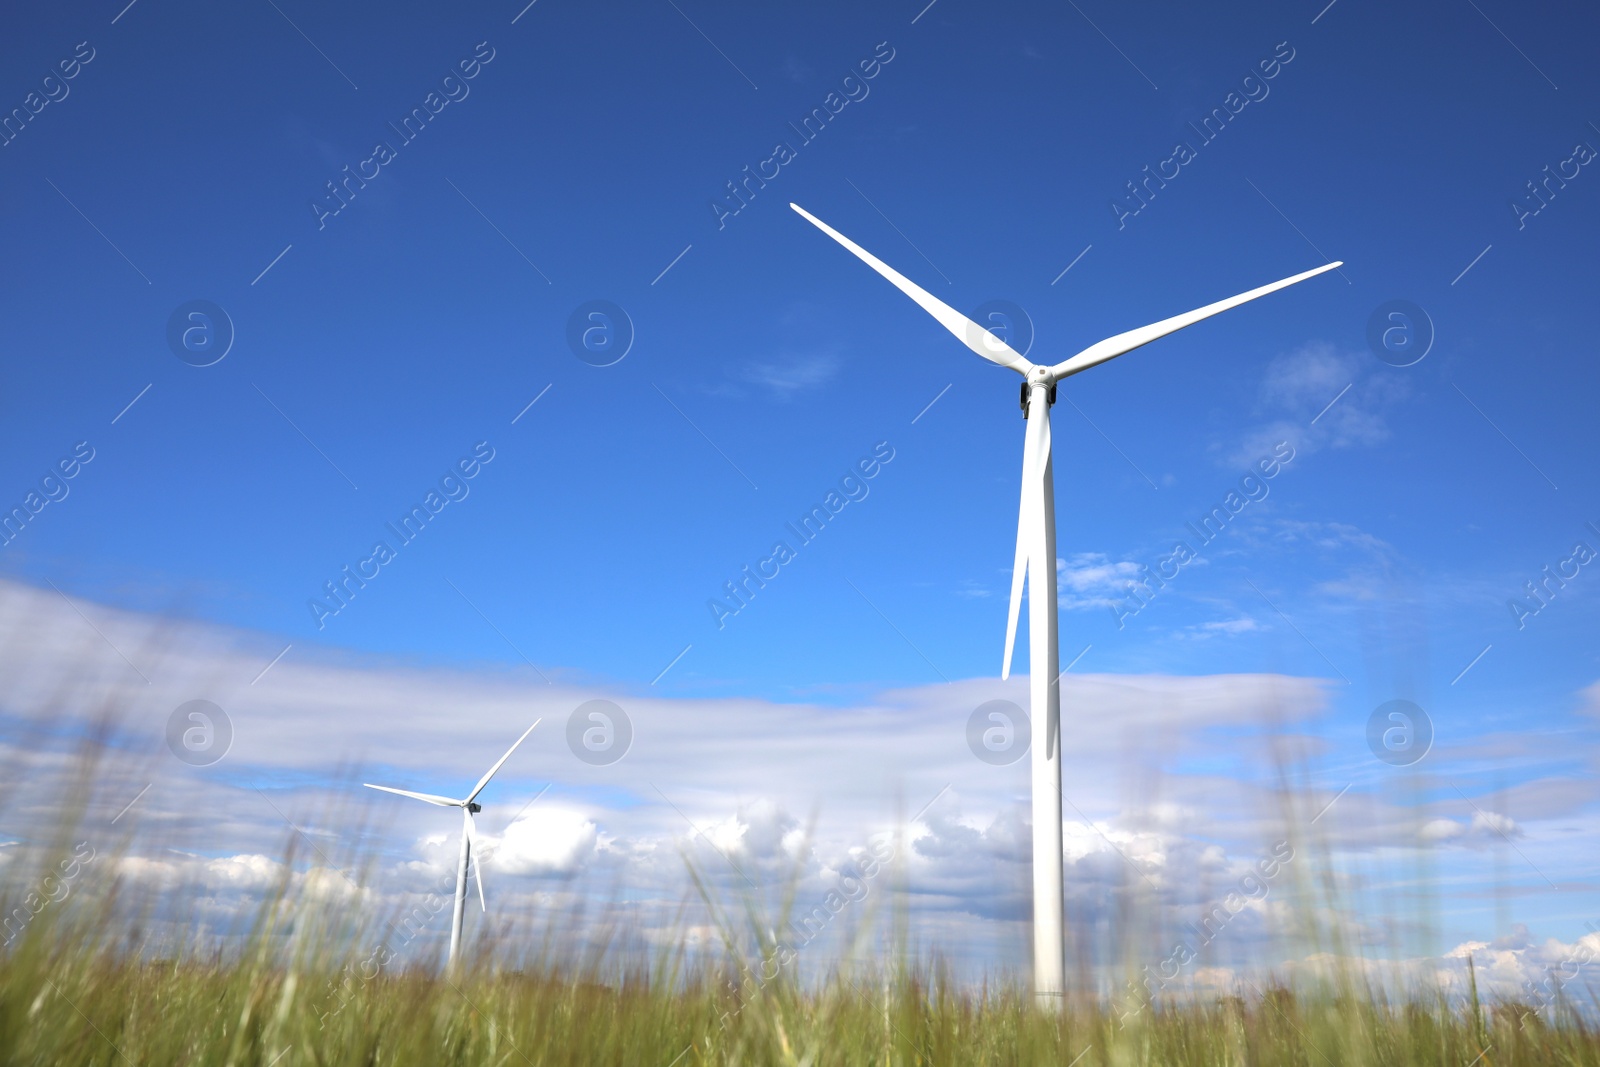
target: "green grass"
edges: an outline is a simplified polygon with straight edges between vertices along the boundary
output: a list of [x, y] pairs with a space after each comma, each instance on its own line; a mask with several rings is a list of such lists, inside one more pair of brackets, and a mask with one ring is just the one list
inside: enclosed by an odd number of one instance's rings
[[[1075, 1064], [1081, 1067], [1268, 1065], [1497, 1067], [1600, 1064], [1600, 1042], [1568, 1005], [1535, 1017], [1516, 1004], [1480, 1004], [1474, 987], [1464, 1004], [1425, 990], [1393, 1003], [1342, 973], [1300, 990], [1274, 984], [1245, 996], [1116, 1005], [1071, 995], [1060, 1014], [1040, 1013], [1016, 982], [994, 982], [976, 989], [956, 984], [937, 960], [916, 960], [901, 948], [799, 987], [785, 972], [763, 984], [728, 963], [738, 952], [694, 952], [682, 945], [647, 952], [618, 949], [560, 950], [555, 936], [533, 946], [480, 940], [473, 947], [479, 963], [451, 976], [426, 967], [379, 966], [372, 946], [394, 942], [396, 916], [374, 917], [338, 898], [290, 893], [287, 879], [259, 908], [197, 949], [193, 897], [170, 889], [145, 896], [111, 876], [118, 848], [108, 843], [84, 861], [81, 813], [66, 813], [51, 845], [24, 852], [0, 869], [0, 899], [6, 915], [23, 906], [30, 916], [0, 953], [0, 1064], [250, 1065], [594, 1065]], [[749, 900], [729, 912], [696, 880], [727, 948], [761, 942], [767, 922]], [[887, 917], [895, 944], [905, 944], [905, 915], [863, 916], [862, 931]], [[92, 790], [95, 759], [82, 761], [83, 797]], [[173, 928], [192, 931], [181, 939], [146, 931]]]
[[809, 993], [772, 985], [742, 1008], [738, 997], [700, 973], [680, 985], [639, 973], [608, 984], [560, 972], [384, 975], [349, 985], [332, 1015], [318, 995], [336, 975], [249, 958], [224, 964], [171, 960], [131, 961], [117, 952], [58, 945], [7, 959], [0, 973], [0, 1055], [7, 1064], [585, 1064], [966, 1064], [1195, 1065], [1252, 1064], [1495, 1065], [1600, 1063], [1600, 1043], [1578, 1026], [1519, 1025], [1513, 1010], [1490, 1012], [1481, 1020], [1438, 1004], [1386, 1007], [1373, 1001], [1295, 995], [1275, 988], [1263, 998], [1167, 1007], [1119, 1022], [1106, 1011], [1079, 1005], [1054, 1018], [1035, 1012], [1018, 990], [962, 993], [926, 974], [899, 974], [887, 983], [839, 979]]

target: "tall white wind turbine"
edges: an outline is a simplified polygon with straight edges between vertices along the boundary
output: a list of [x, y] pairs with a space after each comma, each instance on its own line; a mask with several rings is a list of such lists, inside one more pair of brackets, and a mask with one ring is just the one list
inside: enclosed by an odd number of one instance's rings
[[1009, 677], [1025, 577], [1030, 588], [1029, 607], [1032, 804], [1033, 948], [1035, 997], [1043, 1008], [1058, 1010], [1064, 986], [1062, 803], [1059, 740], [1059, 652], [1057, 628], [1057, 587], [1050, 412], [1057, 382], [1214, 315], [1343, 265], [1335, 262], [1098, 342], [1054, 366], [1033, 364], [989, 331], [943, 302], [799, 206], [791, 203], [792, 208], [911, 298], [975, 354], [1023, 375], [1025, 434], [1020, 511], [1001, 677]]
[[[464, 799], [455, 799], [364, 782], [366, 787], [414, 798], [440, 807], [459, 807], [463, 813], [463, 828], [454, 902], [448, 962], [450, 967], [455, 967], [462, 935], [467, 885], [467, 875], [470, 855], [477, 843], [474, 815], [483, 808], [475, 802], [476, 798], [524, 740], [542, 720], [542, 718], [532, 725], [483, 776]], [[472, 867], [477, 883], [481, 909], [487, 912], [483, 888], [480, 858]]]

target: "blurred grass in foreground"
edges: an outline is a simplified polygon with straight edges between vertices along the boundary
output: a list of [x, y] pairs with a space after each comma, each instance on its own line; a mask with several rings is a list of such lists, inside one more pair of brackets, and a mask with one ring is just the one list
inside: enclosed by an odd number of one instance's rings
[[[689, 949], [686, 936], [668, 948], [562, 950], [556, 937], [513, 947], [486, 937], [469, 942], [464, 970], [450, 975], [381, 950], [409, 937], [409, 922], [440, 922], [434, 909], [374, 917], [359, 893], [317, 893], [316, 877], [345, 880], [343, 871], [297, 868], [291, 847], [280, 882], [253, 913], [208, 942], [198, 936], [198, 890], [144, 889], [115, 875], [130, 838], [110, 839], [102, 820], [88, 831], [84, 817], [101, 751], [91, 743], [77, 762], [77, 806], [62, 810], [48, 841], [34, 842], [0, 867], [0, 910], [9, 921], [0, 955], [0, 1064], [265, 1065], [468, 1065], [930, 1064], [1195, 1065], [1440, 1065], [1444, 1067], [1600, 1064], [1600, 1040], [1568, 1005], [1537, 1015], [1519, 1004], [1484, 1005], [1473, 988], [1465, 1004], [1423, 989], [1396, 1003], [1346, 973], [1306, 988], [1246, 986], [1249, 995], [1110, 1004], [1070, 994], [1061, 1015], [1040, 1014], [1020, 983], [958, 986], [936, 959], [914, 959], [903, 949], [800, 987], [785, 970], [765, 982], [730, 962], [770, 948], [769, 918], [748, 900], [733, 919], [691, 868], [723, 943], [723, 953]], [[148, 934], [154, 928], [191, 930], [191, 938]], [[904, 946], [904, 913], [898, 912], [893, 942]]]

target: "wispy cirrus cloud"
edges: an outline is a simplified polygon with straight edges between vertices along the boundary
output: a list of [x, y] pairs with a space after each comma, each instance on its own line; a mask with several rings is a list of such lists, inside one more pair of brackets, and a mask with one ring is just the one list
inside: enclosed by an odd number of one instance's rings
[[1102, 553], [1078, 553], [1070, 558], [1057, 560], [1058, 601], [1061, 607], [1073, 610], [1083, 610], [1110, 607], [1123, 597], [1138, 575], [1140, 565], [1132, 561], [1112, 561]]
[[787, 399], [800, 393], [821, 388], [838, 374], [840, 359], [833, 352], [812, 352], [795, 354], [783, 354], [767, 359], [741, 363], [733, 370], [733, 376], [741, 383], [759, 388], [780, 399]]
[[1253, 408], [1269, 420], [1247, 431], [1238, 447], [1225, 452], [1226, 465], [1243, 468], [1271, 451], [1279, 441], [1290, 441], [1298, 452], [1309, 453], [1322, 448], [1372, 447], [1387, 440], [1391, 432], [1386, 419], [1387, 412], [1410, 392], [1403, 379], [1387, 373], [1369, 353], [1344, 350], [1326, 342], [1310, 342], [1269, 362], [1264, 372]]

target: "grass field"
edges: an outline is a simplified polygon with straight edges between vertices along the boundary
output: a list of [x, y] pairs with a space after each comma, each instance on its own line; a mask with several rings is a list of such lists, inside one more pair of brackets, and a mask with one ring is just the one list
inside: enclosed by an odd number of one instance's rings
[[[294, 891], [288, 878], [258, 908], [206, 941], [148, 932], [196, 927], [197, 903], [176, 891], [151, 892], [113, 874], [120, 845], [97, 849], [78, 840], [81, 813], [67, 812], [49, 844], [22, 844], [0, 868], [0, 905], [8, 923], [0, 961], [0, 1064], [273, 1065], [542, 1065], [857, 1064], [1270, 1065], [1600, 1065], [1600, 1042], [1573, 1005], [1560, 999], [1534, 1014], [1527, 1005], [1481, 1003], [1474, 982], [1465, 998], [1420, 988], [1397, 1000], [1336, 969], [1294, 989], [1272, 981], [1225, 996], [1161, 1001], [1070, 994], [1060, 1014], [1039, 1012], [1019, 983], [958, 984], [938, 962], [896, 949], [799, 985], [783, 970], [766, 982], [728, 962], [762, 947], [766, 921], [754, 907], [723, 907], [707, 889], [702, 902], [722, 931], [723, 951], [690, 950], [686, 941], [653, 950], [566, 950], [481, 942], [473, 946], [476, 963], [452, 974], [387, 958], [397, 917], [368, 915], [351, 900], [305, 892], [304, 863]], [[97, 757], [85, 756], [79, 772], [83, 795], [91, 794]], [[904, 944], [904, 914], [877, 915], [892, 928], [890, 943]]]
[[[925, 971], [880, 978], [839, 978], [810, 993], [775, 983], [747, 1002], [708, 972], [686, 975], [581, 976], [554, 970], [537, 973], [402, 974], [348, 983], [310, 961], [288, 966], [257, 953], [223, 964], [192, 960], [133, 961], [114, 948], [36, 939], [0, 964], [0, 1055], [7, 1064], [416, 1064], [926, 1064], [1237, 1065], [1252, 1064], [1492, 1065], [1600, 1064], [1600, 1042], [1575, 1022], [1551, 1028], [1535, 1020], [1522, 1027], [1515, 1010], [1452, 1010], [1439, 1002], [1384, 1005], [1369, 997], [1298, 994], [1274, 988], [1261, 997], [1141, 1010], [1125, 1020], [1091, 1006], [1070, 1006], [1059, 1018], [1042, 1015], [1015, 989], [958, 992]], [[340, 988], [335, 1000], [321, 995], [332, 985]]]

